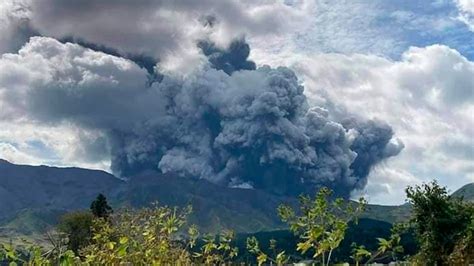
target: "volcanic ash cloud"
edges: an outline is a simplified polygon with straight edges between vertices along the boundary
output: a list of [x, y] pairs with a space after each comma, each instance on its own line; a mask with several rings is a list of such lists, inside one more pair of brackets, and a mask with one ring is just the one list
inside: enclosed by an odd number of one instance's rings
[[[160, 80], [150, 84], [147, 71], [129, 60], [84, 48], [76, 44], [62, 43], [50, 38], [34, 37], [16, 54], [5, 54], [0, 60], [0, 101], [4, 107], [0, 119], [7, 120], [27, 119], [39, 123], [59, 124], [70, 123], [82, 128], [100, 132], [106, 140], [103, 149], [109, 150], [113, 173], [130, 178], [146, 170], [204, 179], [227, 186], [245, 186], [280, 194], [297, 194], [323, 185], [334, 189], [338, 195], [349, 196], [351, 190], [365, 186], [370, 169], [379, 162], [400, 152], [404, 145], [394, 140], [391, 127], [380, 121], [364, 121], [360, 119], [334, 119], [324, 106], [319, 107], [309, 106], [302, 86], [293, 71], [284, 67], [273, 68], [266, 66], [255, 68], [253, 62], [247, 61], [248, 49], [244, 44], [233, 47], [245, 64], [237, 63], [233, 55], [215, 55], [222, 52], [210, 46], [206, 47], [209, 55], [214, 54], [215, 63], [183, 78], [166, 75]], [[96, 145], [90, 153], [99, 152]]]

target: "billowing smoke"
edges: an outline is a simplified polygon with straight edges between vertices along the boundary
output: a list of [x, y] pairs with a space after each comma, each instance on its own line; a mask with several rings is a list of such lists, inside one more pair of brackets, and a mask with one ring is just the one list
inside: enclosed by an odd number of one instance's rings
[[319, 186], [328, 186], [342, 196], [348, 196], [353, 189], [364, 187], [371, 167], [384, 159], [399, 153], [403, 145], [392, 140], [393, 130], [383, 122], [351, 120], [345, 121], [335, 120], [324, 107], [313, 107], [308, 104], [303, 88], [294, 72], [286, 67], [274, 68], [267, 66], [257, 68], [247, 59], [249, 46], [239, 41], [227, 51], [216, 50], [209, 44], [203, 50], [218, 61], [210, 60], [212, 68], [204, 68], [187, 77], [164, 76], [161, 81], [147, 85], [147, 72], [129, 60], [86, 49], [76, 44], [64, 44], [48, 38], [35, 37], [18, 54], [5, 56], [0, 61], [0, 100], [11, 104], [21, 94], [25, 101], [7, 106], [4, 110], [44, 123], [70, 123], [103, 133], [108, 140], [113, 173], [130, 178], [144, 171], [170, 173], [193, 178], [201, 178], [227, 186], [250, 187], [280, 194], [297, 194], [304, 191], [312, 191]]
[[[345, 119], [342, 123], [346, 129], [353, 129], [357, 132], [351, 146], [352, 150], [357, 153], [357, 156], [350, 166], [354, 176], [367, 177], [372, 167], [386, 158], [398, 155], [405, 145], [399, 140], [392, 140], [394, 133], [390, 126], [383, 122], [375, 120], [365, 121], [361, 122], [354, 119]], [[363, 188], [366, 184], [367, 178], [361, 178], [358, 183], [359, 188]]]
[[202, 41], [198, 42], [198, 46], [207, 57], [213, 68], [220, 70], [223, 70], [226, 74], [231, 74], [236, 71], [241, 70], [255, 70], [256, 66], [254, 62], [249, 60], [248, 59], [250, 52], [250, 46], [242, 39], [238, 39], [233, 41], [227, 49], [223, 49], [218, 47], [213, 43], [209, 41]]

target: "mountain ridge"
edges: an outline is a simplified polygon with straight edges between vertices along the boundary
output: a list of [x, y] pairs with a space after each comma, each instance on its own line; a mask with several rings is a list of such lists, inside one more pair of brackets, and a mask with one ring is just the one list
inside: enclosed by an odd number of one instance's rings
[[[223, 229], [232, 229], [240, 233], [249, 233], [282, 229], [284, 225], [277, 216], [276, 208], [283, 203], [295, 206], [298, 200], [292, 197], [275, 195], [259, 190], [222, 187], [204, 180], [184, 178], [169, 174], [146, 173], [135, 177], [126, 182], [106, 172], [72, 167], [64, 168], [44, 166], [15, 165], [0, 159], [0, 238], [13, 234], [29, 234], [42, 233], [59, 221], [59, 216], [69, 211], [89, 208], [90, 202], [100, 193], [105, 194], [114, 208], [130, 207], [134, 208], [146, 206], [153, 202], [171, 206], [185, 206], [191, 203], [193, 212], [189, 219], [189, 223], [197, 224], [203, 232], [217, 232]], [[396, 206], [373, 205], [369, 204], [366, 211], [361, 217], [390, 223], [406, 221], [409, 217], [411, 207], [407, 204]], [[453, 193], [456, 196], [467, 195], [466, 200], [472, 200], [474, 193], [474, 182]]]

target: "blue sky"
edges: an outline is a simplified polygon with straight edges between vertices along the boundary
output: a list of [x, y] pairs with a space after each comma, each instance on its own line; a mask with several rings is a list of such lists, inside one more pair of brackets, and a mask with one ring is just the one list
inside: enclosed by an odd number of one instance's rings
[[473, 33], [466, 24], [458, 19], [459, 9], [454, 1], [436, 1], [422, 0], [406, 1], [400, 0], [388, 1], [384, 0], [372, 1], [357, 0], [355, 1], [316, 1], [320, 4], [316, 6], [309, 25], [305, 30], [295, 35], [297, 47], [308, 52], [320, 51], [325, 52], [350, 53], [367, 53], [381, 55], [395, 59], [399, 59], [402, 53], [411, 46], [426, 46], [434, 44], [444, 44], [457, 50], [469, 59], [473, 59], [474, 51], [472, 45], [474, 41]]

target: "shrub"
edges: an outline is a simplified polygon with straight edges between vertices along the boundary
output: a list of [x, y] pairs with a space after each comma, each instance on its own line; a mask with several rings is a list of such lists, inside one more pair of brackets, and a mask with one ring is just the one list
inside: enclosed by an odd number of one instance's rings
[[435, 265], [452, 265], [451, 260], [466, 261], [473, 263], [472, 258], [473, 243], [472, 241], [474, 213], [474, 205], [461, 199], [450, 196], [445, 187], [441, 187], [435, 180], [433, 182], [419, 186], [409, 187], [406, 190], [408, 200], [413, 206], [411, 224], [413, 225], [420, 250], [413, 260], [422, 264]]
[[101, 218], [95, 220], [93, 226], [93, 231], [92, 244], [82, 249], [81, 253], [85, 258], [86, 262], [92, 264], [123, 264], [140, 265], [173, 264], [187, 264], [191, 262], [191, 257], [184, 243], [177, 234], [185, 223], [187, 217], [191, 210], [190, 207], [182, 209], [176, 208], [170, 208], [166, 206], [159, 206], [155, 204], [153, 207], [131, 211], [129, 210], [121, 212], [111, 216], [109, 220]]
[[58, 225], [58, 230], [66, 235], [67, 239], [67, 245], [68, 249], [72, 250], [76, 254], [78, 254], [79, 250], [89, 244], [91, 240], [92, 236], [92, 227], [94, 216], [90, 212], [84, 211], [77, 211], [69, 213], [62, 216]]

